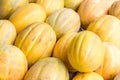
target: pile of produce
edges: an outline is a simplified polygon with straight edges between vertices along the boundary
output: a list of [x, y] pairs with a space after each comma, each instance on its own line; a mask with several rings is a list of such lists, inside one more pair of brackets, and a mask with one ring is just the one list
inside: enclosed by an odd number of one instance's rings
[[120, 0], [0, 0], [0, 80], [120, 80]]

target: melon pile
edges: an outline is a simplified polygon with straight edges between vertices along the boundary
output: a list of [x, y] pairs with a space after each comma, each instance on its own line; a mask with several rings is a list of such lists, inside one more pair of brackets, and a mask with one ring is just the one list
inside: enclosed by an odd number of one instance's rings
[[120, 0], [0, 0], [0, 80], [120, 80]]

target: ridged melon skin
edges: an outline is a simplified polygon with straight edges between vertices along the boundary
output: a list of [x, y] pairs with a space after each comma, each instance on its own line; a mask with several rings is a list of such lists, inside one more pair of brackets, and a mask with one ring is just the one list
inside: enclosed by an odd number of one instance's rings
[[65, 3], [64, 4], [66, 8], [70, 8], [74, 10], [77, 10], [79, 7], [81, 2], [85, 0], [64, 0]]
[[120, 34], [120, 20], [114, 16], [110, 15], [105, 15], [100, 18], [94, 21], [88, 26], [87, 30], [91, 31], [95, 33], [100, 37], [102, 41], [107, 42], [111, 42], [115, 45], [120, 48], [120, 37], [117, 35]]
[[67, 55], [68, 52], [67, 51], [73, 38], [74, 38], [77, 33], [69, 33], [65, 35], [58, 40], [53, 51], [53, 55], [51, 56], [56, 57], [62, 60], [67, 67], [70, 72], [76, 72], [76, 71], [70, 64], [68, 60]]
[[104, 60], [102, 64], [96, 71], [97, 72], [104, 77], [105, 80], [113, 80], [113, 79], [120, 71], [120, 61], [119, 63], [120, 59], [120, 49], [113, 44], [114, 43], [108, 42], [104, 42], [105, 52]]
[[15, 45], [18, 47], [23, 51], [26, 56], [29, 66], [30, 67], [32, 65], [38, 60], [45, 57], [51, 56], [52, 52], [53, 49], [56, 42], [56, 35], [52, 28], [51, 27], [51, 26], [46, 23], [42, 23], [36, 22], [32, 24], [25, 29], [23, 31], [19, 33], [15, 41]]
[[27, 60], [24, 54], [20, 49], [15, 46], [6, 44], [0, 44], [0, 79], [3, 80], [22, 80], [24, 76], [27, 71], [28, 67]]
[[22, 6], [28, 4], [28, 0], [0, 0], [0, 19], [8, 19], [10, 16], [17, 8]]
[[8, 20], [0, 20], [0, 44], [13, 44], [13, 43], [15, 39], [17, 34], [16, 31], [15, 26]]
[[28, 26], [29, 25], [35, 22], [44, 22], [46, 18], [46, 13], [44, 9], [39, 5], [34, 3], [30, 3], [28, 4], [18, 8], [10, 17], [9, 19], [15, 26], [17, 33], [18, 33]]
[[97, 69], [102, 64], [104, 57], [104, 47], [102, 42], [99, 36], [94, 33], [90, 31], [81, 31], [83, 32], [79, 32], [72, 40], [70, 44], [70, 48], [69, 46], [67, 56], [69, 61], [73, 68], [80, 72], [91, 72]]
[[49, 16], [48, 17], [46, 21], [47, 23], [51, 25], [51, 26], [54, 30], [56, 32], [57, 38], [58, 39], [62, 36], [66, 34], [66, 33], [77, 32], [80, 28], [81, 22], [80, 24], [80, 19], [78, 13], [77, 14], [74, 10], [67, 8], [62, 8], [64, 9], [60, 9], [56, 11]]
[[47, 16], [51, 15], [51, 14], [57, 10], [64, 8], [64, 0], [36, 0], [36, 3], [40, 5], [45, 9]]
[[25, 76], [24, 80], [69, 80], [69, 74], [67, 69], [63, 63], [62, 61], [57, 58], [52, 57], [49, 57], [41, 59], [32, 66], [28, 71]]
[[111, 6], [114, 2], [116, 0], [83, 0], [79, 7], [78, 11], [81, 21], [82, 24], [84, 29], [87, 29], [88, 25], [93, 21], [109, 13], [108, 12], [108, 11]]
[[115, 2], [114, 2], [109, 10], [109, 14], [115, 16], [119, 19], [120, 19], [120, 1], [119, 0], [115, 0]]

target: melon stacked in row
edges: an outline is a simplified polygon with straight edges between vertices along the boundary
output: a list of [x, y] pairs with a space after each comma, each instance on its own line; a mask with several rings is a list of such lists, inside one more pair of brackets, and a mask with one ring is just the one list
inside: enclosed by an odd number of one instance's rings
[[118, 0], [16, 0], [18, 1], [12, 0], [1, 0], [0, 3], [0, 55], [0, 79], [3, 80], [119, 80], [120, 66], [120, 36], [119, 38], [120, 30], [120, 24], [119, 15], [120, 15], [119, 11], [120, 1]]

